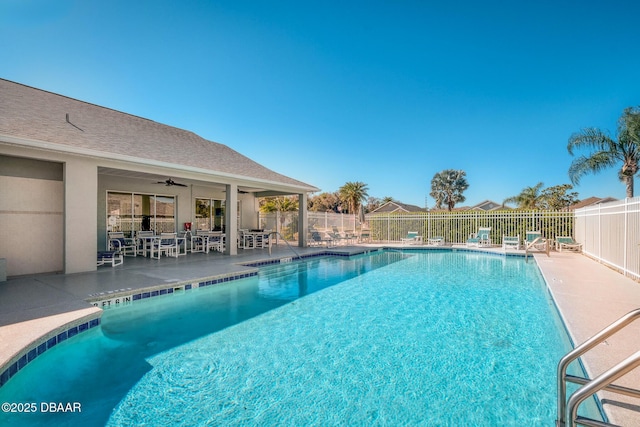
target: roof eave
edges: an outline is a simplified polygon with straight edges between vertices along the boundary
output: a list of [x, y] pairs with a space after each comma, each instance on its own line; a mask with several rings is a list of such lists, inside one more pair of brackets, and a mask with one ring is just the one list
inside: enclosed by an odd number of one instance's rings
[[133, 156], [119, 155], [116, 160], [112, 153], [89, 149], [63, 145], [44, 141], [4, 134], [0, 134], [0, 142], [18, 146], [80, 156], [110, 160], [115, 160], [127, 163], [173, 169], [175, 170], [202, 174], [214, 179], [219, 179], [223, 181], [241, 181], [259, 184], [261, 186], [281, 190], [279, 191], [288, 190], [299, 192], [316, 192], [320, 190], [312, 186], [301, 186], [280, 182], [215, 171], [208, 169], [194, 167], [173, 163], [147, 159]]

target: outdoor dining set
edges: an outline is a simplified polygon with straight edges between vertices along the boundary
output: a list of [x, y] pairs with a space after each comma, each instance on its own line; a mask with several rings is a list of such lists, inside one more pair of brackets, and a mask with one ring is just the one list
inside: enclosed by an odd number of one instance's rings
[[[132, 237], [127, 237], [124, 232], [108, 232], [107, 251], [98, 252], [97, 266], [108, 264], [112, 266], [123, 264], [123, 256], [142, 256], [160, 260], [162, 255], [175, 258], [192, 253], [208, 253], [212, 251], [225, 252], [226, 235], [221, 231], [197, 230], [188, 230], [179, 233], [173, 232], [164, 232], [157, 234], [152, 231], [136, 231]], [[266, 248], [270, 245], [271, 231], [259, 229], [240, 229], [238, 233], [238, 247], [245, 249], [255, 249]]]

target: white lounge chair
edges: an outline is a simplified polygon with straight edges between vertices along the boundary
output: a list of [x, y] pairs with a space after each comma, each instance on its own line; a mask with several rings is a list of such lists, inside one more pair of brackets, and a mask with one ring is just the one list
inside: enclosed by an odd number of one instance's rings
[[420, 236], [418, 232], [410, 231], [409, 230], [406, 237], [401, 239], [402, 244], [422, 244], [423, 242], [422, 236]]
[[427, 245], [434, 246], [443, 246], [445, 243], [445, 238], [442, 236], [434, 236], [427, 239]]
[[537, 249], [535, 250], [546, 252], [548, 243], [546, 239], [542, 237], [541, 231], [526, 231], [525, 238], [525, 246], [526, 250]]
[[582, 244], [577, 242], [570, 236], [556, 236], [555, 242], [556, 250], [562, 252], [563, 249], [572, 251], [581, 252], [582, 250]]
[[478, 232], [476, 233], [472, 233], [467, 240], [466, 245], [469, 247], [475, 246], [476, 247], [491, 247], [491, 242], [490, 233], [491, 227], [479, 227]]
[[519, 250], [520, 248], [520, 239], [519, 235], [513, 236], [511, 236], [503, 235], [502, 243], [502, 247], [505, 251], [508, 249], [512, 249]]

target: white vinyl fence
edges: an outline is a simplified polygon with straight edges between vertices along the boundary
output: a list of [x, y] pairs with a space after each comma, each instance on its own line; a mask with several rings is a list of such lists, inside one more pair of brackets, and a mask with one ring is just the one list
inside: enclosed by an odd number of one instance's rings
[[635, 197], [613, 202], [582, 208], [575, 211], [575, 239], [583, 244], [583, 252], [587, 255], [618, 270], [624, 274], [635, 279], [640, 279], [640, 197]]

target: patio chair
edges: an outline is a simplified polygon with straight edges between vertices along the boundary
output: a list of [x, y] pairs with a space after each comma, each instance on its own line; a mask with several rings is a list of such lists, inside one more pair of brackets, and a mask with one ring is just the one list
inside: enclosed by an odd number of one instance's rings
[[432, 246], [443, 246], [445, 243], [445, 238], [442, 236], [434, 236], [427, 239], [427, 245]]
[[503, 235], [502, 244], [502, 246], [503, 250], [512, 249], [519, 250], [520, 248], [520, 239], [519, 235], [513, 236]]
[[556, 236], [555, 242], [556, 250], [562, 252], [563, 249], [572, 251], [581, 252], [582, 250], [582, 244], [577, 242], [570, 236]]
[[410, 231], [409, 230], [406, 237], [400, 239], [402, 244], [422, 244], [423, 242], [422, 236], [420, 236], [418, 232]]
[[467, 240], [466, 245], [469, 247], [475, 246], [476, 247], [491, 247], [491, 242], [490, 233], [491, 227], [479, 227], [477, 234], [472, 232]]
[[131, 255], [135, 257], [137, 254], [137, 245], [135, 239], [125, 237], [123, 232], [109, 232], [108, 247], [109, 251], [115, 251], [119, 252], [123, 255]]
[[224, 235], [220, 232], [211, 232], [208, 237], [206, 245], [207, 245], [207, 252], [212, 249], [220, 252], [224, 252]]
[[532, 249], [536, 249], [537, 250], [546, 252], [548, 243], [546, 239], [542, 235], [540, 231], [526, 231], [525, 236], [525, 249], [528, 251]]
[[177, 258], [179, 253], [179, 246], [178, 242], [177, 233], [161, 233], [158, 240], [153, 242], [154, 248], [155, 259], [160, 259], [163, 252], [167, 256], [171, 256]]

